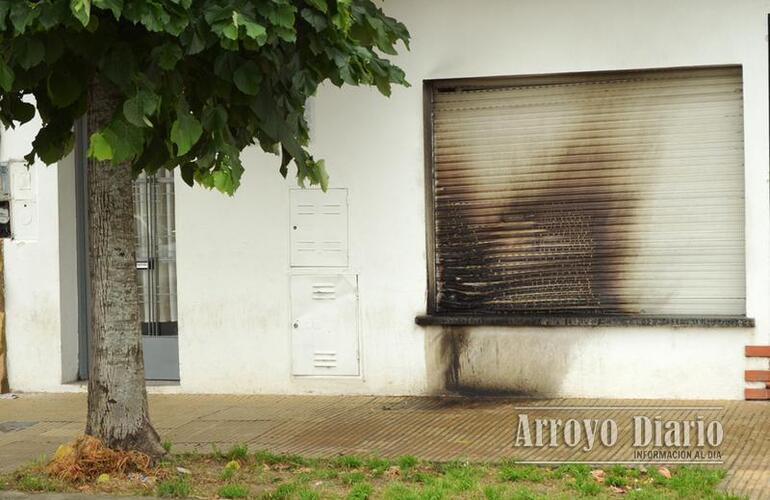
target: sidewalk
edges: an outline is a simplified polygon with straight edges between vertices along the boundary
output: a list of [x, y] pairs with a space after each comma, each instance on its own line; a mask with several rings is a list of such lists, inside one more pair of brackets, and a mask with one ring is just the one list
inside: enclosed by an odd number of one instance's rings
[[[630, 442], [611, 447], [597, 446], [589, 453], [563, 446], [542, 450], [513, 447], [519, 414], [526, 413], [531, 421], [537, 418], [613, 419], [617, 422], [620, 435], [630, 435], [631, 414], [668, 419], [692, 419], [701, 414], [707, 421], [716, 420], [724, 424], [724, 441], [720, 448], [722, 466], [730, 472], [723, 487], [732, 493], [757, 498], [770, 498], [770, 405], [762, 402], [573, 400], [528, 401], [495, 399], [376, 397], [176, 395], [150, 395], [151, 416], [163, 439], [172, 442], [174, 452], [191, 451], [210, 452], [213, 445], [223, 450], [236, 443], [246, 443], [251, 450], [266, 449], [276, 452], [320, 456], [340, 454], [379, 454], [385, 456], [412, 454], [427, 460], [449, 460], [494, 461], [506, 458], [525, 460], [629, 461], [634, 458]], [[84, 394], [22, 394], [18, 400], [0, 400], [0, 471], [10, 471], [44, 454], [50, 455], [58, 445], [83, 432], [86, 405]], [[563, 410], [577, 405], [581, 410]]]

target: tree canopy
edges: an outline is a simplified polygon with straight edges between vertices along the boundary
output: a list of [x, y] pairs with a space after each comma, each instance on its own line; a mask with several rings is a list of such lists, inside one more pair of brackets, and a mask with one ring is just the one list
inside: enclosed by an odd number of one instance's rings
[[[325, 189], [328, 179], [322, 160], [315, 160], [307, 148], [309, 137], [304, 112], [306, 101], [326, 79], [336, 85], [375, 85], [385, 96], [391, 93], [391, 84], [407, 84], [403, 71], [388, 60], [400, 40], [408, 48], [409, 33], [403, 24], [388, 16], [370, 0], [0, 0], [0, 119], [6, 127], [33, 119], [36, 107], [43, 124], [26, 159], [31, 163], [37, 158], [50, 165], [73, 150], [73, 123], [87, 112], [89, 88], [95, 82], [112, 86], [120, 101], [107, 127], [91, 132], [88, 154], [94, 159], [130, 165], [135, 174], [179, 167], [183, 180], [231, 194], [237, 189], [244, 169], [239, 156], [243, 148], [253, 144], [281, 156], [280, 171], [286, 177], [289, 163], [295, 162], [299, 184], [316, 184]], [[35, 105], [28, 103], [27, 95], [34, 95]]]

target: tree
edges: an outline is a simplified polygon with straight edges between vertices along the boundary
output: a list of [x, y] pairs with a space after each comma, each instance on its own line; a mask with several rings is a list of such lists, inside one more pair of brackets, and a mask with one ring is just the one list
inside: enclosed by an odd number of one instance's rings
[[280, 156], [279, 171], [285, 178], [290, 164], [295, 164], [298, 183], [327, 187], [328, 179], [323, 160], [315, 160], [306, 147], [309, 139], [304, 114], [305, 102], [325, 80], [335, 85], [374, 85], [387, 97], [393, 84], [407, 85], [403, 71], [386, 59], [401, 40], [408, 48], [409, 31], [369, 0], [0, 0], [0, 119], [6, 127], [31, 120], [38, 113], [43, 124], [26, 159], [52, 164], [73, 150], [73, 121], [86, 115], [90, 135], [88, 173], [90, 276], [92, 299], [88, 413], [86, 433], [97, 436], [112, 448], [138, 449], [156, 457], [163, 451], [148, 416], [141, 342], [133, 236], [132, 176], [179, 168], [183, 181], [232, 195], [239, 186], [244, 169], [239, 156], [243, 148], [255, 144]]

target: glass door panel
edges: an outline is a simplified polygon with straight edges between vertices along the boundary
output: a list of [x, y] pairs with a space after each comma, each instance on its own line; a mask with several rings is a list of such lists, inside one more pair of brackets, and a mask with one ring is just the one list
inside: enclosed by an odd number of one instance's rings
[[179, 380], [176, 269], [174, 181], [173, 173], [163, 170], [152, 176], [140, 175], [134, 183], [134, 206], [136, 222], [136, 255], [142, 319], [141, 324], [143, 337], [146, 378], [158, 380]]

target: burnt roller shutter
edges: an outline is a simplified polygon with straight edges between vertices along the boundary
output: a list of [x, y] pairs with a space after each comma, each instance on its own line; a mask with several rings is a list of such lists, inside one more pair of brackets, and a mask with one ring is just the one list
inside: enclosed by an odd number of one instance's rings
[[436, 82], [431, 91], [433, 182], [434, 312], [471, 313], [526, 313], [661, 315], [740, 315], [745, 314], [742, 77], [740, 67], [722, 67], [567, 75], [484, 81]]

